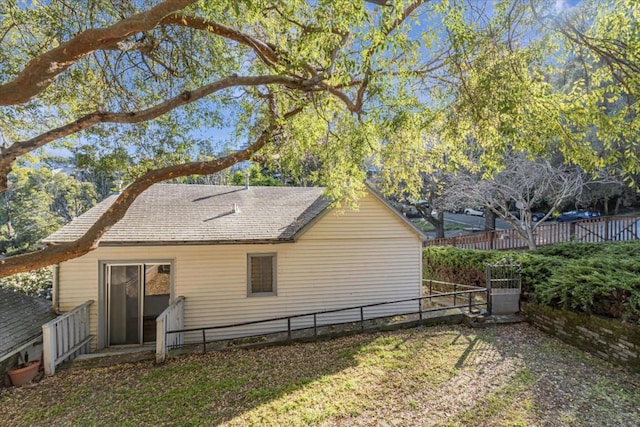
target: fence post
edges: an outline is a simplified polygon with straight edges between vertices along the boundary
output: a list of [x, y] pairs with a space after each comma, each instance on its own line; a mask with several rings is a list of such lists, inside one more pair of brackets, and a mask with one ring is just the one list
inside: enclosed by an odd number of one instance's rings
[[57, 341], [55, 335], [55, 325], [46, 324], [42, 326], [43, 332], [43, 359], [45, 374], [48, 376], [52, 376], [55, 372], [57, 353]]
[[486, 291], [487, 311], [488, 315], [492, 315], [492, 310], [491, 289], [491, 268], [489, 264], [486, 267]]
[[569, 222], [569, 241], [571, 241], [575, 240], [576, 223], [574, 222]]
[[361, 331], [365, 330], [364, 329], [364, 321], [363, 308], [361, 305], [360, 309], [361, 325]]
[[[179, 304], [178, 313], [179, 318], [178, 319], [178, 328], [183, 330], [184, 326], [184, 321], [185, 301], [183, 297]], [[184, 333], [180, 332], [178, 335], [176, 344], [183, 345], [184, 343]]]
[[166, 330], [165, 326], [166, 318], [165, 316], [161, 316], [156, 319], [156, 363], [160, 364], [164, 362], [166, 357]]
[[[83, 312], [81, 323], [82, 324], [81, 331], [81, 337], [84, 337], [90, 335], [90, 305], [86, 306]], [[90, 348], [89, 347], [89, 343], [88, 341], [82, 350], [84, 353], [88, 353]]]
[[453, 289], [454, 288], [453, 302], [453, 306], [455, 307], [457, 302], [457, 284], [454, 283]]

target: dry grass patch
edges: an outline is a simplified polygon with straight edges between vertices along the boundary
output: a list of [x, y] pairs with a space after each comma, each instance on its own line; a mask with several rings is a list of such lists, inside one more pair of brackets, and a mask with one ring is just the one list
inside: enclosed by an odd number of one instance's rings
[[3, 415], [3, 425], [272, 425], [276, 426], [337, 425], [439, 425], [448, 426], [483, 425], [640, 425], [640, 375], [624, 371], [567, 346], [524, 324], [483, 329], [446, 326], [361, 335], [314, 343], [260, 349], [238, 350], [175, 358], [160, 367], [146, 362], [62, 373], [30, 387], [3, 391], [0, 397], [0, 411]]

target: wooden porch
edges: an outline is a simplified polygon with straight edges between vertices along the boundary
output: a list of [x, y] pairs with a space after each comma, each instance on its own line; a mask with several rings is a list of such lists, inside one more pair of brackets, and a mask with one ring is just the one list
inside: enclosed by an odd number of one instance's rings
[[174, 334], [167, 336], [166, 331], [184, 328], [184, 297], [180, 296], [156, 318], [155, 324], [157, 341], [153, 343], [146, 343], [142, 345], [129, 345], [109, 347], [95, 352], [90, 352], [90, 344], [94, 337], [90, 332], [90, 308], [94, 301], [90, 300], [51, 321], [43, 326], [43, 343], [44, 367], [46, 375], [54, 375], [57, 368], [61, 363], [75, 361], [79, 362], [84, 366], [97, 366], [114, 364], [108, 360], [127, 361], [154, 359], [159, 362], [164, 361], [169, 348], [182, 345], [183, 341], [183, 334]]

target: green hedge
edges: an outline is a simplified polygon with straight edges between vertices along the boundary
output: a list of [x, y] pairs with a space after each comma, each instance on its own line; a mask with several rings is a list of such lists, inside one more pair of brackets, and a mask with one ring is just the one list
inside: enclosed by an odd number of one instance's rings
[[52, 271], [48, 268], [41, 268], [30, 272], [20, 273], [0, 279], [0, 287], [6, 288], [32, 296], [35, 296], [50, 299], [51, 295], [52, 281]]
[[487, 263], [493, 263], [508, 256], [523, 264], [523, 291], [525, 299], [552, 306], [592, 314], [598, 314], [638, 322], [640, 318], [640, 242], [590, 244], [582, 243], [567, 243], [527, 252], [466, 250], [449, 247], [429, 247], [424, 250], [424, 278], [485, 286], [485, 268]]

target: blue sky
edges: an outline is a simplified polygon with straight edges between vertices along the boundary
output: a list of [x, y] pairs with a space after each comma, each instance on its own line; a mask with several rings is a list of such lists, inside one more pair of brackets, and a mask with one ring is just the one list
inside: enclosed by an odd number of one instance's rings
[[[197, 139], [208, 140], [214, 149], [221, 150], [224, 148], [240, 148], [245, 145], [247, 141], [235, 139], [234, 129], [226, 127], [221, 128], [199, 129], [192, 129], [186, 130], [190, 135]], [[430, 22], [426, 19], [421, 19], [420, 25], [414, 28], [411, 32], [413, 37], [419, 37], [420, 33], [427, 31], [432, 31], [440, 24], [437, 22]], [[581, 0], [555, 0], [555, 8], [558, 14], [577, 5]], [[69, 156], [70, 154], [67, 150], [59, 148], [53, 148], [49, 146], [46, 151], [51, 154], [61, 156]], [[477, 0], [477, 3], [486, 5], [486, 13], [491, 13], [493, 1], [485, 0]], [[208, 102], [202, 102], [198, 103], [204, 108], [207, 108]], [[372, 9], [377, 6], [368, 3], [368, 7]]]
[[555, 3], [555, 7], [557, 10], [561, 10], [573, 7], [577, 5], [580, 1], [581, 0], [556, 0]]

